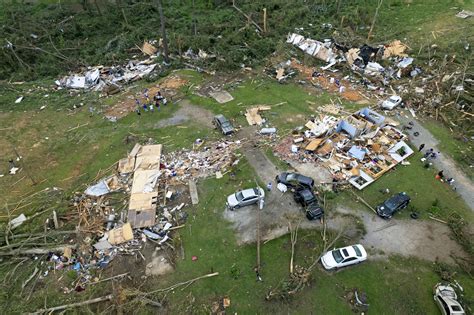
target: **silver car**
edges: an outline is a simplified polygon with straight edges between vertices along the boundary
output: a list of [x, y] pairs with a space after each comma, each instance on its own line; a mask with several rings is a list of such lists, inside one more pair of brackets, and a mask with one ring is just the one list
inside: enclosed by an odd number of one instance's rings
[[444, 315], [464, 315], [465, 313], [462, 307], [458, 301], [457, 302], [457, 297], [456, 293], [454, 289], [451, 285], [447, 284], [438, 283], [433, 289], [434, 293], [434, 299], [440, 309], [441, 313]]
[[259, 187], [255, 187], [257, 188], [252, 188], [239, 191], [227, 197], [227, 207], [231, 210], [237, 209], [241, 207], [257, 203], [264, 199], [265, 193], [263, 189]]

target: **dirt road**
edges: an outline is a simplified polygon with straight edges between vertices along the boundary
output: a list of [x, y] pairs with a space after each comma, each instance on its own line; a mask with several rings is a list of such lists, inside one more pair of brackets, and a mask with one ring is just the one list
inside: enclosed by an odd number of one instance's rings
[[[456, 191], [463, 199], [470, 208], [474, 211], [474, 184], [458, 167], [453, 159], [439, 150], [437, 146], [439, 142], [436, 138], [415, 119], [411, 116], [407, 116], [407, 114], [397, 115], [397, 117], [403, 125], [407, 125], [409, 122], [413, 122], [413, 128], [408, 131], [409, 139], [416, 149], [422, 144], [426, 144], [424, 150], [427, 150], [431, 148], [440, 153], [436, 159], [431, 161], [435, 167], [440, 170], [444, 170], [445, 176], [455, 178], [455, 183]], [[414, 134], [416, 131], [420, 134], [415, 137]]]
[[[454, 264], [454, 260], [449, 256], [452, 254], [456, 256], [467, 257], [461, 247], [451, 237], [451, 231], [446, 225], [436, 222], [416, 220], [400, 220], [393, 218], [390, 220], [385, 220], [369, 212], [358, 210], [350, 209], [346, 207], [338, 206], [336, 211], [343, 214], [357, 215], [364, 224], [367, 233], [361, 237], [360, 243], [368, 249], [373, 249], [388, 254], [396, 254], [404, 256], [412, 256], [430, 261], [434, 261], [438, 260], [445, 263]], [[332, 225], [330, 219], [328, 225], [336, 229], [342, 228], [339, 221]]]

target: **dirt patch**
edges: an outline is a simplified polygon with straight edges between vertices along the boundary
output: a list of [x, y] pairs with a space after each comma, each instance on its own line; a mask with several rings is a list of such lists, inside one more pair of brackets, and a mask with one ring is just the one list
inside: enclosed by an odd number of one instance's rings
[[173, 271], [173, 267], [163, 255], [158, 255], [156, 251], [152, 254], [152, 258], [150, 262], [146, 265], [145, 274], [147, 276], [161, 276], [172, 272]]
[[189, 82], [188, 81], [178, 76], [174, 75], [170, 76], [169, 76], [160, 84], [161, 88], [166, 89], [174, 89], [176, 90], [185, 85]]
[[[105, 111], [105, 117], [110, 118], [114, 117], [119, 119], [124, 117], [135, 110], [137, 105], [135, 100], [138, 99], [141, 104], [148, 103], [142, 91], [137, 93], [128, 93], [124, 95], [123, 100], [119, 101], [115, 105], [108, 107]], [[186, 85], [188, 81], [184, 79], [174, 75], [166, 78], [159, 84], [152, 86], [148, 87], [148, 94], [151, 101], [153, 97], [159, 90], [162, 94], [162, 95], [170, 101], [172, 101], [174, 97], [178, 95], [178, 90], [181, 86]]]
[[[262, 240], [269, 240], [274, 239], [288, 233], [288, 221], [296, 221], [302, 219], [301, 228], [310, 228], [321, 227], [320, 221], [308, 221], [305, 217], [301, 207], [294, 201], [290, 191], [283, 194], [276, 189], [276, 185], [275, 176], [284, 171], [277, 168], [265, 155], [257, 145], [256, 147], [253, 143], [249, 142], [242, 147], [242, 151], [250, 165], [252, 165], [260, 179], [265, 183], [271, 182], [274, 188], [270, 191], [266, 191], [265, 205], [262, 211], [260, 211], [260, 231]], [[232, 222], [237, 234], [237, 240], [239, 244], [256, 242], [256, 226], [258, 218], [258, 207], [254, 205], [231, 211], [227, 209], [224, 210], [224, 218]], [[247, 131], [253, 128], [244, 128], [241, 133], [245, 135]]]
[[[323, 89], [332, 93], [338, 93], [343, 98], [349, 101], [358, 101], [363, 99], [363, 97], [359, 91], [352, 88], [352, 84], [349, 81], [342, 79], [342, 75], [338, 74], [332, 74], [330, 77], [323, 73], [317, 77], [312, 77], [313, 73], [316, 69], [312, 67], [307, 67], [298, 63], [293, 58], [291, 65], [292, 67], [297, 69], [302, 74], [304, 78], [310, 81], [314, 84], [319, 86]], [[342, 93], [339, 93], [339, 87], [336, 83], [336, 79], [345, 89]]]
[[161, 128], [165, 127], [178, 125], [190, 120], [210, 128], [213, 128], [212, 119], [213, 121], [214, 114], [210, 111], [206, 109], [192, 104], [187, 100], [184, 99], [179, 102], [179, 108], [174, 114], [171, 118], [160, 120], [155, 126], [155, 128]]

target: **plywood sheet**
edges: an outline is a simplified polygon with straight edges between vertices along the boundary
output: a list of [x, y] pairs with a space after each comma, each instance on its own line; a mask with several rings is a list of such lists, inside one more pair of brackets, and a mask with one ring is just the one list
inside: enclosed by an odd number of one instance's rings
[[132, 185], [131, 194], [142, 193], [150, 192], [156, 189], [156, 184], [159, 173], [159, 170], [153, 169], [155, 170], [139, 170], [135, 171]]
[[198, 194], [196, 185], [194, 181], [193, 180], [189, 180], [189, 182], [188, 182], [191, 199], [193, 205], [197, 205], [199, 202]]
[[129, 210], [148, 210], [152, 209], [154, 210], [156, 209], [157, 197], [158, 193], [157, 192], [154, 192], [150, 193], [136, 193], [131, 195], [129, 205]]
[[109, 231], [109, 235], [108, 242], [113, 245], [120, 244], [129, 241], [133, 239], [133, 233], [132, 228], [130, 223], [126, 223], [121, 227], [113, 229]]
[[316, 150], [316, 148], [320, 145], [323, 140], [324, 139], [318, 138], [313, 140], [306, 146], [305, 150], [312, 151]]

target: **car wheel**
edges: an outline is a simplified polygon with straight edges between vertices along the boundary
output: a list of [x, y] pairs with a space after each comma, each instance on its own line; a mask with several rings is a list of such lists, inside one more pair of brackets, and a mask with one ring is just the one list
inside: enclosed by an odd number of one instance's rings
[[238, 209], [242, 206], [239, 205], [237, 205], [232, 208], [234, 209]]

